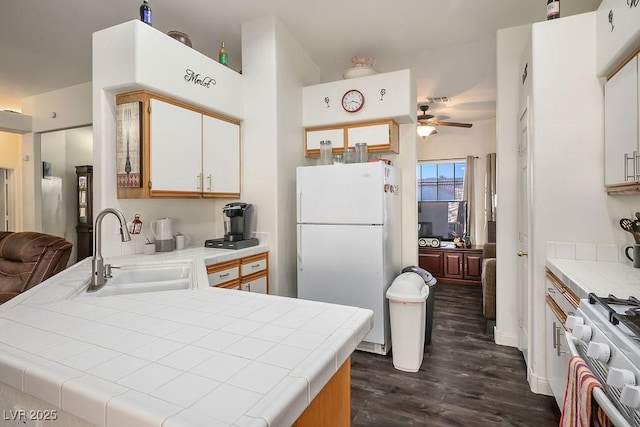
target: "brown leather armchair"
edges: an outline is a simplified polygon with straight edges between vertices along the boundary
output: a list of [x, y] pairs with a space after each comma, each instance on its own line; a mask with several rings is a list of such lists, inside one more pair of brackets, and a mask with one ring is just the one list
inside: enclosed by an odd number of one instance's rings
[[483, 261], [481, 278], [483, 297], [483, 312], [485, 319], [487, 322], [486, 328], [488, 333], [492, 334], [495, 323], [496, 315], [496, 243], [486, 243], [483, 247]]
[[71, 254], [72, 244], [61, 237], [35, 232], [0, 232], [0, 304], [5, 302], [25, 291], [33, 287], [66, 268]]

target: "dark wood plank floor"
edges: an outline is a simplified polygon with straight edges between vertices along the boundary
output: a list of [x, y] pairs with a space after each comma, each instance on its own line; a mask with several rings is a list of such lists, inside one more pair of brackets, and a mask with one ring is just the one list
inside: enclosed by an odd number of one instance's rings
[[352, 355], [352, 426], [537, 426], [558, 426], [560, 414], [554, 398], [532, 393], [526, 380], [525, 364], [521, 352], [514, 348], [496, 345], [491, 337], [484, 334], [485, 323], [482, 314], [482, 296], [480, 287], [438, 284], [435, 293], [434, 325], [431, 343], [425, 351], [423, 363], [418, 373], [407, 373], [394, 369], [391, 354], [383, 356], [357, 351]]

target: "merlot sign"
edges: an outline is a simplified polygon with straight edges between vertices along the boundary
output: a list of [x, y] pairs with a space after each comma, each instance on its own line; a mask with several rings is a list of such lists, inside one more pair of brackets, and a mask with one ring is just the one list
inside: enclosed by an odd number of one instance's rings
[[189, 83], [202, 86], [206, 88], [211, 88], [212, 85], [216, 85], [216, 80], [212, 77], [208, 76], [204, 76], [190, 69], [186, 69], [184, 77], [184, 80]]

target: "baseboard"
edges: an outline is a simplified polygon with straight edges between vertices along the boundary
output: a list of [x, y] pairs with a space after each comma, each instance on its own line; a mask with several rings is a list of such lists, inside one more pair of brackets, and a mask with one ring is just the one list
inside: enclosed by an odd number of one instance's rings
[[518, 347], [518, 339], [517, 334], [513, 333], [504, 333], [496, 326], [494, 330], [494, 342], [499, 345], [514, 347]]
[[549, 384], [546, 377], [541, 377], [533, 373], [529, 367], [526, 368], [528, 373], [527, 377], [529, 382], [530, 388], [533, 393], [546, 395], [553, 396], [553, 393]]

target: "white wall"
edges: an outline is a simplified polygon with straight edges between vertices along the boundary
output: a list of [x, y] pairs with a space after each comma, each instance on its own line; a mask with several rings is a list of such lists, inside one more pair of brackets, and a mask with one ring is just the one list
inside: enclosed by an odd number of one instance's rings
[[303, 157], [304, 130], [302, 126], [302, 87], [319, 83], [319, 69], [275, 17], [266, 17], [242, 24], [242, 58], [245, 87], [245, 119], [243, 123], [244, 150], [243, 161], [243, 199], [256, 205], [258, 231], [269, 233], [272, 250], [270, 257], [272, 269], [270, 276], [270, 292], [280, 295], [296, 296], [296, 266], [295, 167], [311, 163]]
[[91, 127], [45, 133], [41, 135], [41, 152], [43, 161], [52, 163], [52, 179], [41, 179], [42, 191], [42, 231], [46, 233], [61, 236], [74, 245], [72, 251], [70, 259], [71, 264], [76, 261], [77, 245], [77, 233], [75, 228], [77, 224], [76, 208], [77, 204], [77, 195], [75, 166], [92, 164], [93, 158], [93, 144]]
[[302, 125], [303, 106], [302, 87], [317, 84], [320, 80], [320, 70], [280, 21], [275, 22], [276, 39], [277, 91], [278, 102], [277, 109], [277, 170], [275, 211], [277, 232], [276, 258], [274, 264], [277, 270], [277, 276], [274, 282], [277, 295], [297, 295], [297, 246], [295, 245], [297, 229], [296, 224], [296, 167], [309, 164], [311, 160], [304, 157], [304, 129]]
[[496, 123], [495, 119], [473, 122], [473, 128], [462, 128], [438, 127], [438, 134], [430, 136], [425, 139], [416, 137], [418, 161], [464, 158], [469, 155], [478, 157], [475, 161], [474, 187], [475, 209], [474, 214], [475, 227], [470, 237], [473, 244], [481, 245], [485, 243], [487, 235], [485, 216], [485, 193], [486, 159], [487, 154], [496, 152]]

